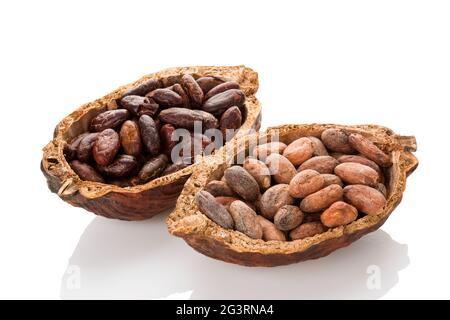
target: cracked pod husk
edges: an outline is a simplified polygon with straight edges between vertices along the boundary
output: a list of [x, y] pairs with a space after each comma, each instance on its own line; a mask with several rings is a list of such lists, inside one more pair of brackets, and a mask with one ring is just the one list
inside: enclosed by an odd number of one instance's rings
[[[405, 189], [407, 176], [415, 170], [419, 162], [411, 152], [416, 151], [416, 141], [414, 137], [397, 135], [390, 129], [374, 125], [345, 126], [329, 124], [313, 124], [311, 125], [286, 125], [269, 129], [267, 133], [263, 133], [246, 136], [225, 147], [220, 154], [214, 156], [195, 169], [178, 200], [176, 208], [167, 219], [168, 228], [171, 234], [181, 237], [194, 249], [210, 257], [237, 264], [249, 266], [274, 266], [285, 265], [325, 256], [338, 249], [347, 246], [364, 235], [376, 230], [384, 223], [402, 199], [402, 194]], [[250, 140], [256, 137], [270, 136], [271, 133], [278, 132], [280, 141], [287, 144], [303, 136], [312, 136], [319, 137], [326, 128], [340, 128], [352, 133], [359, 133], [371, 140], [384, 151], [390, 154], [394, 165], [385, 169], [385, 176], [388, 189], [387, 203], [382, 212], [375, 216], [365, 216], [345, 226], [336, 227], [315, 236], [293, 241], [272, 241], [254, 240], [239, 232], [222, 228], [200, 212], [194, 200], [196, 193], [200, 190], [210, 181], [219, 178], [228, 166], [230, 159], [234, 159], [238, 151], [247, 148]]]
[[261, 106], [255, 95], [258, 88], [258, 76], [256, 72], [244, 66], [226, 66], [222, 67], [212, 66], [193, 66], [172, 68], [144, 76], [133, 83], [123, 86], [103, 97], [80, 107], [62, 120], [55, 128], [53, 139], [44, 148], [41, 169], [47, 179], [48, 185], [51, 191], [58, 194], [61, 199], [73, 205], [106, 217], [127, 220], [141, 220], [149, 218], [174, 206], [184, 184], [198, 164], [194, 164], [174, 173], [153, 180], [145, 184], [124, 188], [109, 184], [81, 180], [70, 167], [63, 153], [64, 146], [73, 138], [79, 134], [88, 130], [90, 120], [103, 111], [117, 108], [116, 100], [120, 98], [127, 90], [134, 88], [152, 78], [156, 78], [166, 87], [180, 81], [183, 75], [189, 74], [196, 78], [212, 76], [225, 81], [234, 81], [239, 84], [246, 97], [243, 122], [235, 138], [245, 135], [252, 129], [259, 131], [261, 119]]

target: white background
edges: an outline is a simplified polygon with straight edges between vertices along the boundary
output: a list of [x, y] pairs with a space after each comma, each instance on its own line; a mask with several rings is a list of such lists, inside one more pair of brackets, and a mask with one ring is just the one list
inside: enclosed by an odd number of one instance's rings
[[[1, 143], [0, 298], [372, 298], [449, 298], [449, 175], [448, 110], [450, 103], [450, 6], [448, 1], [221, 1], [41, 1], [0, 1], [0, 33]], [[169, 236], [164, 225], [165, 214], [146, 222], [130, 223], [104, 219], [65, 203], [49, 191], [39, 168], [41, 149], [51, 138], [54, 126], [73, 109], [145, 74], [168, 67], [188, 65], [231, 65], [244, 64], [259, 72], [260, 87], [257, 95], [263, 105], [263, 128], [277, 124], [322, 122], [349, 124], [371, 123], [385, 125], [404, 135], [414, 134], [418, 139], [420, 167], [409, 179], [403, 201], [382, 229], [323, 259], [272, 269], [239, 267], [210, 259], [195, 252], [180, 239]], [[368, 290], [366, 269], [372, 265], [380, 266], [381, 290]], [[68, 271], [79, 270], [81, 275], [80, 289], [71, 286]]]

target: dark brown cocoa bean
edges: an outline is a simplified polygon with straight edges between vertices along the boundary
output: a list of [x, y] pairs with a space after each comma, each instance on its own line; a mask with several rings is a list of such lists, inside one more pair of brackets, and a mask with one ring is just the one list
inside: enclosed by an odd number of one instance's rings
[[197, 84], [198, 83], [202, 90], [204, 94], [208, 93], [211, 89], [224, 82], [223, 80], [216, 77], [212, 77], [208, 76], [206, 77], [202, 77], [196, 80]]
[[181, 80], [181, 84], [185, 91], [189, 97], [190, 103], [193, 108], [198, 108], [202, 105], [204, 96], [201, 88], [199, 85], [191, 75], [186, 74], [182, 76]]
[[104, 180], [100, 174], [98, 174], [94, 168], [87, 164], [77, 160], [72, 160], [69, 164], [73, 171], [83, 180], [103, 183], [105, 181]]
[[125, 177], [129, 175], [137, 168], [138, 162], [135, 157], [128, 155], [119, 155], [112, 163], [106, 166], [97, 166], [98, 170], [104, 175], [113, 178], [118, 178]]
[[166, 169], [162, 172], [161, 176], [163, 176], [171, 174], [181, 170], [189, 166], [187, 165], [189, 164], [181, 163], [175, 163], [166, 167]]
[[205, 96], [205, 101], [214, 96], [221, 93], [231, 89], [240, 89], [240, 88], [239, 84], [233, 81], [229, 81], [218, 85], [216, 86], [208, 92]]
[[166, 156], [170, 158], [171, 156], [172, 149], [177, 145], [178, 141], [174, 141], [172, 138], [173, 134], [176, 129], [173, 125], [169, 124], [164, 124], [159, 131], [160, 138], [161, 144], [161, 152], [165, 154]]
[[202, 109], [205, 111], [210, 113], [218, 117], [222, 115], [226, 110], [234, 106], [240, 107], [241, 109], [245, 102], [245, 95], [241, 90], [237, 89], [231, 89], [213, 96], [206, 101], [203, 105]]
[[228, 197], [232, 197], [236, 196], [236, 193], [229, 187], [227, 183], [220, 181], [216, 180], [212, 180], [205, 186], [204, 190], [208, 192], [214, 196], [215, 197], [224, 196]]
[[122, 96], [122, 98], [126, 96], [133, 95], [144, 96], [148, 93], [158, 88], [160, 88], [160, 84], [158, 79], [154, 79], [152, 78], [143, 83], [136, 87], [132, 88], [125, 92]]
[[175, 93], [179, 94], [182, 99], [182, 107], [184, 108], [191, 109], [190, 101], [189, 97], [186, 92], [181, 85], [177, 83], [178, 84], [174, 84], [171, 88]]
[[111, 110], [101, 113], [92, 119], [90, 126], [90, 130], [94, 132], [100, 132], [104, 130], [109, 128], [113, 129], [119, 126], [128, 119], [130, 114], [128, 110], [122, 109], [115, 110]]
[[118, 134], [112, 129], [106, 129], [99, 134], [93, 146], [92, 151], [93, 156], [96, 163], [101, 166], [106, 166], [110, 164], [114, 159], [120, 147], [120, 139]]
[[85, 132], [72, 139], [71, 141], [64, 146], [64, 155], [67, 161], [74, 160], [77, 156], [77, 151], [81, 140], [89, 134], [88, 132]]
[[150, 159], [141, 169], [138, 175], [139, 178], [142, 183], [145, 183], [156, 178], [160, 176], [165, 169], [168, 163], [168, 159], [166, 155], [162, 154]]
[[242, 115], [240, 109], [236, 106], [234, 106], [225, 111], [222, 115], [220, 121], [220, 128], [222, 132], [224, 139], [225, 137], [227, 142], [228, 141], [233, 137], [242, 124]]
[[90, 133], [84, 137], [80, 142], [77, 151], [77, 159], [83, 162], [87, 162], [91, 159], [92, 153], [92, 148], [98, 136], [98, 133]]
[[213, 221], [222, 227], [228, 229], [233, 229], [234, 225], [234, 222], [232, 217], [225, 207], [216, 201], [216, 200], [212, 195], [207, 192], [202, 190], [203, 191], [198, 192], [195, 199], [200, 211]]
[[184, 128], [188, 130], [194, 130], [194, 126], [196, 122], [200, 123], [203, 127], [203, 131], [209, 129], [218, 127], [218, 122], [216, 118], [211, 114], [200, 110], [191, 110], [183, 108], [169, 108], [171, 109], [162, 110], [159, 115], [159, 117], [162, 121], [166, 123], [171, 124], [177, 128]]
[[146, 97], [139, 96], [135, 95], [130, 95], [121, 99], [120, 103], [122, 107], [128, 110], [131, 114], [136, 115], [141, 115], [146, 114], [150, 116], [154, 116], [158, 111], [159, 105], [152, 100]]
[[157, 89], [150, 92], [146, 95], [147, 98], [151, 98], [162, 107], [177, 107], [182, 105], [183, 103], [181, 96], [177, 93], [169, 89], [165, 88], [163, 89]]
[[139, 118], [139, 126], [142, 140], [143, 144], [148, 152], [152, 155], [158, 155], [160, 148], [160, 140], [158, 131], [154, 120], [150, 116], [144, 115]]
[[122, 126], [120, 132], [120, 141], [123, 149], [126, 154], [134, 156], [138, 156], [142, 151], [142, 144], [139, 126], [136, 122], [130, 120], [126, 120]]
[[229, 186], [235, 192], [243, 198], [248, 201], [254, 201], [258, 199], [260, 195], [259, 186], [256, 180], [243, 168], [239, 166], [233, 166], [225, 170], [224, 175]]

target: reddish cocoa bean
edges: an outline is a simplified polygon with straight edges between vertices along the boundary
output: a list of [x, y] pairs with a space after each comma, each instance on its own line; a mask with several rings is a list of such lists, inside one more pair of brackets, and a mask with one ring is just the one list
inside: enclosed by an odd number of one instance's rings
[[262, 216], [258, 215], [256, 218], [257, 220], [260, 224], [262, 228], [262, 239], [265, 241], [286, 241], [286, 235], [281, 230], [277, 229], [275, 225], [273, 223]]
[[334, 168], [339, 164], [337, 160], [334, 158], [330, 156], [316, 156], [306, 161], [300, 166], [298, 170], [299, 172], [307, 169], [311, 169], [316, 171], [320, 173], [321, 174], [330, 174], [334, 172]]
[[307, 137], [310, 139], [314, 146], [314, 156], [327, 156], [328, 154], [328, 152], [325, 146], [322, 141], [319, 138], [312, 136]]
[[338, 185], [331, 185], [314, 193], [309, 195], [302, 200], [300, 204], [300, 208], [303, 212], [310, 213], [318, 212], [326, 209], [333, 203], [342, 199], [343, 195], [343, 189]]
[[88, 132], [81, 134], [74, 138], [68, 143], [64, 146], [64, 155], [68, 161], [75, 159], [77, 156], [77, 151], [81, 140], [89, 134]]
[[87, 162], [91, 159], [92, 153], [92, 148], [98, 136], [98, 133], [90, 133], [84, 137], [80, 142], [77, 151], [77, 159], [83, 162]]
[[144, 113], [150, 116], [154, 116], [158, 111], [159, 105], [155, 103], [152, 99], [145, 97], [134, 95], [130, 95], [121, 99], [120, 104], [123, 108], [127, 109], [130, 113], [136, 116], [139, 112]]
[[341, 153], [347, 154], [351, 154], [355, 152], [355, 151], [350, 144], [348, 135], [344, 132], [342, 130], [329, 128], [331, 129], [324, 130], [321, 136], [322, 141], [329, 150]]
[[332, 227], [342, 226], [348, 224], [352, 222], [357, 218], [358, 214], [358, 210], [354, 207], [342, 201], [338, 201], [333, 204], [321, 214], [321, 222], [327, 227], [334, 228]]
[[135, 157], [128, 155], [119, 155], [112, 163], [106, 166], [97, 166], [98, 169], [103, 175], [114, 178], [118, 178], [125, 177], [129, 175], [137, 168], [138, 162]]
[[312, 157], [314, 153], [314, 145], [311, 140], [305, 137], [303, 137], [294, 141], [287, 146], [283, 153], [283, 157], [284, 155], [295, 167], [301, 164]]
[[114, 159], [120, 147], [120, 139], [118, 134], [112, 129], [106, 129], [99, 134], [93, 146], [92, 151], [93, 157], [96, 163], [101, 166], [106, 166], [110, 164]]
[[142, 140], [143, 144], [148, 152], [152, 155], [157, 155], [160, 150], [160, 140], [158, 131], [155, 122], [150, 116], [144, 115], [139, 118], [139, 126]]
[[235, 89], [231, 89], [224, 92], [218, 94], [210, 98], [203, 104], [202, 108], [203, 110], [212, 114], [218, 117], [222, 115], [225, 111], [233, 106], [238, 106], [236, 107], [242, 108], [244, 104], [245, 100], [245, 94], [241, 90]]
[[194, 130], [194, 126], [196, 122], [203, 126], [203, 131], [213, 128], [218, 128], [219, 124], [216, 118], [212, 114], [199, 110], [191, 110], [183, 108], [170, 108], [160, 112], [159, 117], [162, 121], [166, 123], [171, 124], [177, 128], [184, 128], [188, 130]]
[[392, 165], [392, 162], [389, 155], [386, 154], [380, 149], [371, 141], [365, 137], [360, 134], [353, 133], [349, 137], [349, 141], [351, 146], [366, 157], [371, 160], [372, 160], [382, 167], [388, 167]]
[[105, 181], [104, 180], [100, 174], [98, 174], [94, 168], [87, 164], [77, 160], [72, 160], [69, 164], [73, 171], [83, 180], [103, 183]]
[[130, 114], [127, 110], [123, 109], [119, 109], [115, 110], [111, 110], [101, 113], [92, 119], [90, 126], [90, 130], [96, 132], [100, 132], [104, 130], [109, 128], [113, 129], [119, 126], [128, 119]]
[[183, 75], [181, 79], [181, 84], [189, 97], [190, 103], [193, 108], [198, 108], [202, 105], [204, 96], [201, 88], [199, 85], [191, 75]]
[[184, 108], [191, 109], [191, 106], [189, 97], [186, 92], [181, 85], [177, 83], [178, 84], [174, 84], [171, 89], [172, 90], [178, 94], [179, 94], [182, 99], [182, 107]]
[[182, 105], [183, 103], [181, 96], [175, 92], [169, 89], [165, 88], [163, 89], [156, 89], [150, 92], [145, 96], [148, 98], [152, 98], [159, 106], [164, 107], [177, 107]]
[[239, 84], [233, 81], [229, 81], [218, 85], [216, 86], [208, 92], [205, 96], [205, 101], [216, 95], [224, 92], [231, 89], [240, 89], [240, 88]]
[[126, 120], [122, 126], [120, 132], [120, 141], [123, 149], [125, 153], [129, 155], [136, 156], [140, 155], [142, 151], [142, 143], [139, 126], [136, 122], [130, 120]]
[[316, 235], [324, 232], [327, 230], [324, 225], [320, 222], [308, 222], [310, 223], [306, 223], [302, 224], [295, 229], [290, 232], [289, 235], [292, 240], [304, 239], [310, 237], [312, 237]]
[[222, 79], [216, 77], [212, 77], [208, 76], [206, 77], [202, 77], [196, 80], [197, 84], [198, 83], [202, 90], [205, 95], [213, 88], [220, 84], [224, 82]]

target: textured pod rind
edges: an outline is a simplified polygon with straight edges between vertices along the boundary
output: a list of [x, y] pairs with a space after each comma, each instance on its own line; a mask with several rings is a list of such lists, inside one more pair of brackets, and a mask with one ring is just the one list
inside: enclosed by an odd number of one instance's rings
[[[259, 128], [261, 109], [260, 103], [255, 96], [258, 86], [258, 77], [256, 72], [244, 66], [229, 66], [223, 67], [211, 66], [191, 66], [166, 69], [145, 76], [131, 84], [121, 87], [105, 96], [81, 106], [59, 122], [49, 143], [44, 147], [41, 165], [41, 170], [46, 178], [49, 189], [65, 201], [73, 205], [105, 217], [126, 220], [141, 220], [148, 219], [173, 207], [176, 203], [184, 184], [197, 164], [192, 165], [147, 184], [123, 188], [110, 184], [101, 184], [80, 180], [70, 167], [63, 154], [63, 147], [76, 136], [89, 128], [90, 120], [103, 111], [109, 110], [109, 106], [126, 95], [134, 94], [144, 96], [157, 87], [172, 85], [180, 79], [183, 74], [193, 74], [197, 77], [210, 76], [222, 79], [237, 81], [241, 86], [247, 97], [246, 110], [246, 118], [238, 132], [245, 132], [252, 128]], [[156, 79], [154, 87], [143, 86], [150, 79]]]
[[[222, 165], [212, 162], [211, 164], [195, 170], [178, 202], [177, 207], [167, 220], [169, 231], [174, 235], [181, 237], [196, 250], [210, 257], [232, 263], [249, 266], [266, 266], [270, 267], [289, 264], [325, 256], [338, 249], [349, 245], [363, 236], [378, 229], [384, 223], [395, 208], [400, 203], [406, 184], [406, 177], [417, 168], [418, 162], [411, 152], [416, 148], [414, 137], [404, 137], [396, 135], [392, 130], [384, 127], [372, 125], [349, 126], [326, 124], [328, 125], [315, 124], [311, 125], [287, 125], [269, 129], [268, 134], [275, 132], [279, 133], [280, 140], [289, 143], [302, 136], [319, 136], [325, 129], [336, 128], [350, 132], [357, 132], [369, 137], [386, 151], [390, 153], [393, 165], [384, 171], [388, 179], [388, 203], [378, 215], [360, 219], [345, 226], [331, 229], [323, 233], [307, 239], [284, 242], [274, 241], [263, 242], [256, 240], [250, 240], [246, 237], [208, 225], [204, 226], [202, 219], [198, 219], [196, 209], [189, 204], [189, 200], [206, 182], [208, 177], [220, 175], [223, 169]], [[251, 141], [253, 136], [239, 138], [242, 141], [236, 141], [236, 145], [245, 145], [245, 141]], [[230, 158], [239, 150], [230, 148], [229, 156]], [[218, 161], [219, 154], [213, 157]], [[260, 138], [266, 135], [260, 134]], [[306, 213], [305, 218], [310, 214]]]

